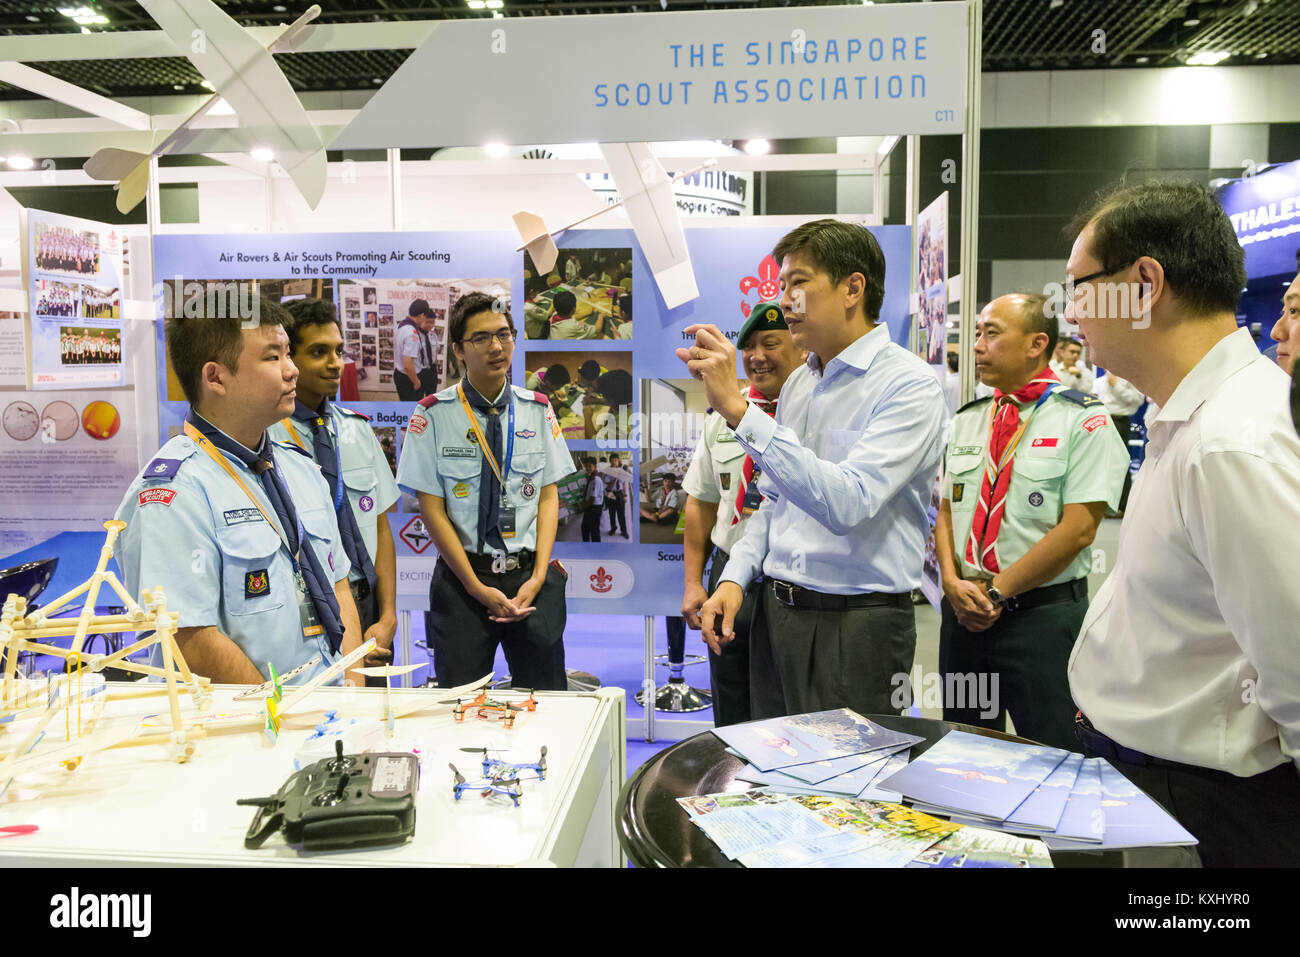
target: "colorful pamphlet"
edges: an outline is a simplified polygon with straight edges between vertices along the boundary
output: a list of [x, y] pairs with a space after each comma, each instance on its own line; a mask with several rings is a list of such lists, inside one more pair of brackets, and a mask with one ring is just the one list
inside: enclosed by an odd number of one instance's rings
[[889, 730], [848, 709], [829, 711], [762, 720], [714, 729], [714, 733], [761, 771], [769, 771], [883, 750], [890, 747], [917, 743], [924, 738]]
[[906, 866], [911, 868], [1049, 868], [1053, 866], [1047, 845], [1038, 839], [1017, 836], [1000, 831], [972, 826], [964, 827], [930, 847]]

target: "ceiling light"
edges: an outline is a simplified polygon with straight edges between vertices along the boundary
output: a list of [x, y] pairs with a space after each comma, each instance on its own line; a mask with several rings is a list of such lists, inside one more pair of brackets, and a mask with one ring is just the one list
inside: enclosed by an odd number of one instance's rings
[[183, 92], [185, 90], [185, 86], [182, 84], [173, 84], [173, 89], [177, 91]]
[[486, 0], [467, 0], [467, 6], [471, 9], [480, 10], [486, 8]]
[[207, 79], [201, 80], [199, 85], [203, 88], [210, 91], [215, 92], [215, 87]]
[[60, 14], [71, 19], [76, 23], [83, 25], [90, 24], [109, 24], [108, 18], [97, 13], [91, 8], [84, 6], [68, 7], [57, 8]]
[[1224, 51], [1203, 51], [1193, 55], [1186, 61], [1188, 65], [1199, 66], [1212, 66], [1217, 64], [1230, 57], [1232, 53]]
[[1264, 59], [1268, 57], [1268, 53], [1264, 52], [1260, 52], [1255, 55], [1255, 59]]
[[382, 85], [384, 81], [379, 77], [372, 78], [372, 83], [375, 85]]
[[6, 162], [11, 169], [26, 170], [33, 168], [35, 164], [33, 159], [26, 156], [17, 155], [9, 157]]
[[1049, 9], [1057, 9], [1064, 5], [1064, 0], [1050, 0]]
[[487, 155], [492, 158], [503, 158], [509, 154], [509, 147], [505, 144], [497, 142], [493, 142], [484, 145], [484, 149]]
[[274, 11], [278, 13], [283, 13], [287, 11], [287, 7], [281, 4], [276, 4], [273, 8]]
[[260, 147], [251, 150], [249, 155], [256, 161], [269, 163], [274, 160], [274, 152], [268, 148]]
[[1141, 56], [1136, 58], [1135, 62], [1139, 64], [1144, 64], [1149, 62], [1149, 57], [1145, 56]]
[[504, 6], [503, 0], [486, 0], [486, 8], [495, 10], [500, 9]]
[[771, 149], [771, 145], [769, 141], [765, 139], [753, 139], [745, 142], [744, 147], [744, 151], [750, 155], [764, 155], [769, 153]]
[[31, 22], [40, 22], [40, 17], [33, 15], [29, 14], [24, 18]]
[[1198, 26], [1202, 21], [1198, 18], [1193, 17], [1186, 19], [1181, 24], [1186, 27], [1193, 27]]

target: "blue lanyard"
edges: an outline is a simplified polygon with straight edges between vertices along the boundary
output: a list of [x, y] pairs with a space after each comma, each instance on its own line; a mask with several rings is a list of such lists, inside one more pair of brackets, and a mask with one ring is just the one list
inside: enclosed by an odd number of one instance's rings
[[[508, 484], [509, 471], [512, 458], [514, 441], [515, 403], [511, 392], [508, 414], [506, 453], [503, 464], [502, 475], [504, 479]], [[503, 503], [507, 498], [507, 488], [504, 483], [501, 492]], [[505, 388], [510, 389], [509, 383]]]

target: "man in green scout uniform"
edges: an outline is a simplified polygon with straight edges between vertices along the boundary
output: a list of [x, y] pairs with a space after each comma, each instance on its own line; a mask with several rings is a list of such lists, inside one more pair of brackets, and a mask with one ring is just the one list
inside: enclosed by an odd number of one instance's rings
[[[995, 299], [980, 313], [974, 350], [978, 376], [995, 394], [962, 406], [952, 422], [945, 458], [943, 497], [934, 531], [943, 589], [939, 667], [944, 676], [944, 719], [1001, 730], [1008, 711], [1018, 734], [1056, 747], [1074, 748], [1073, 705], [1067, 678], [1068, 657], [1088, 607], [1087, 576], [1091, 567], [1090, 546], [1104, 513], [1118, 504], [1129, 456], [1099, 399], [1064, 388], [1048, 364], [1058, 333], [1058, 319], [1045, 314], [1044, 296], [1012, 294]], [[992, 688], [991, 700], [975, 701], [978, 688]]]
[[[744, 533], [748, 517], [761, 501], [754, 464], [720, 414], [710, 412], [682, 486], [688, 497], [685, 508], [685, 590], [681, 614], [692, 629], [700, 629], [699, 611], [709, 594], [716, 590], [732, 544]], [[808, 354], [794, 345], [778, 303], [763, 303], [755, 307], [741, 329], [737, 341], [749, 386], [743, 395], [770, 415], [775, 415], [778, 395], [790, 374], [805, 362]], [[721, 655], [709, 650], [715, 726], [750, 721], [749, 628], [757, 589], [750, 588], [735, 621], [735, 639], [722, 646]], [[707, 592], [702, 583], [706, 559], [713, 557]]]

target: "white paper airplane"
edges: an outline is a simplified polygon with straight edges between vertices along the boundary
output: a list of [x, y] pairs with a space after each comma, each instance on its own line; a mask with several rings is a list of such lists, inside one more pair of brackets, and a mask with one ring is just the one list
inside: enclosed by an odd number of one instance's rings
[[699, 296], [672, 187], [674, 182], [717, 163], [715, 159], [670, 178], [646, 143], [629, 144], [599, 144], [622, 199], [552, 232], [539, 215], [525, 211], [516, 212], [513, 218], [524, 243], [516, 249], [525, 251], [542, 274], [552, 271], [559, 255], [554, 236], [621, 206], [626, 208], [628, 217], [667, 306], [673, 308]]
[[150, 159], [180, 150], [199, 134], [191, 125], [223, 98], [233, 108], [243, 127], [252, 131], [289, 175], [310, 207], [314, 209], [323, 195], [327, 172], [326, 155], [318, 134], [271, 54], [292, 51], [305, 35], [307, 26], [322, 13], [319, 5], [312, 5], [266, 49], [209, 0], [141, 0], [141, 4], [169, 35], [217, 91], [149, 154], [115, 148], [101, 149], [82, 167], [91, 178], [118, 182], [117, 208], [125, 214], [146, 197]]

